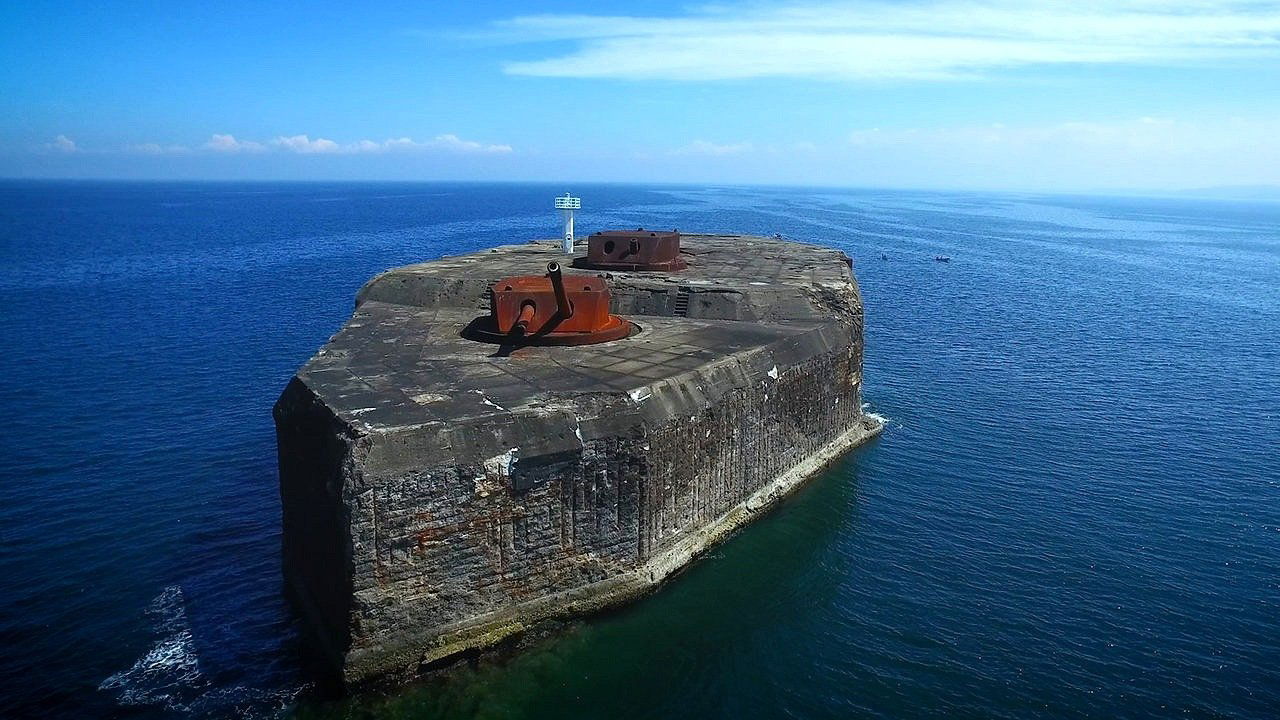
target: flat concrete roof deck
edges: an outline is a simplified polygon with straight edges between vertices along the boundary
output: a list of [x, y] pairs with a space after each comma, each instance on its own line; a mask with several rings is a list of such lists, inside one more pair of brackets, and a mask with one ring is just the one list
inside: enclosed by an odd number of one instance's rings
[[679, 382], [684, 375], [706, 372], [720, 362], [740, 362], [755, 349], [764, 353], [752, 363], [759, 375], [766, 375], [772, 367], [812, 343], [835, 344], [838, 328], [832, 323], [792, 322], [766, 325], [717, 320], [658, 317], [637, 318], [641, 331], [627, 338], [603, 344], [574, 347], [523, 347], [502, 358], [497, 345], [462, 338], [460, 330], [476, 316], [478, 311], [452, 308], [429, 309], [366, 301], [337, 335], [297, 373], [335, 414], [354, 425], [372, 431], [464, 419], [534, 407], [549, 400], [595, 393], [630, 393], [668, 380]]
[[[682, 385], [681, 394], [697, 393], [716, 364], [750, 362], [752, 375], [764, 375], [791, 356], [800, 361], [818, 346], [836, 347], [847, 343], [846, 309], [858, 301], [846, 255], [838, 250], [759, 236], [682, 234], [682, 251], [689, 268], [676, 272], [607, 272], [571, 267], [556, 241], [537, 241], [395, 268], [375, 277], [359, 292], [356, 311], [344, 326], [297, 374], [338, 417], [367, 432], [477, 418], [595, 393], [634, 394], [640, 403], [664, 383]], [[618, 341], [578, 347], [522, 347], [504, 358], [496, 345], [465, 339], [459, 334], [469, 322], [488, 313], [489, 286], [506, 276], [542, 274], [550, 260], [560, 260], [568, 277], [577, 274], [607, 276], [615, 312], [633, 320], [641, 331]]]
[[[615, 312], [632, 315], [669, 314], [634, 296], [676, 292], [681, 288], [693, 293], [732, 293], [739, 296], [731, 305], [711, 303], [709, 308], [692, 307], [687, 315], [766, 322], [787, 319], [829, 320], [840, 313], [823, 294], [839, 294], [854, 286], [848, 256], [840, 250], [759, 236], [682, 234], [682, 254], [689, 266], [678, 272], [617, 272], [572, 267], [556, 241], [536, 241], [394, 268], [371, 279], [359, 292], [356, 304], [371, 301], [426, 307], [462, 307], [487, 308], [488, 287], [502, 277], [544, 274], [548, 261], [560, 261], [566, 274], [605, 275], [614, 296]], [[585, 256], [585, 247], [574, 256]]]

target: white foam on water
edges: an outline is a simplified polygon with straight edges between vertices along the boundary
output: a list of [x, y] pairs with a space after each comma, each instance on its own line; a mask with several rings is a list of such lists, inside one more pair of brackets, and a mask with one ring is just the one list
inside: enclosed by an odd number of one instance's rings
[[273, 718], [282, 716], [294, 703], [307, 686], [266, 689], [238, 686], [217, 688], [202, 674], [191, 628], [187, 617], [185, 596], [180, 586], [169, 586], [150, 603], [145, 612], [153, 623], [152, 631], [158, 638], [149, 650], [131, 666], [106, 678], [97, 689], [118, 692], [117, 701], [121, 706], [158, 706], [183, 715], [201, 718]]
[[207, 681], [201, 673], [185, 608], [185, 598], [180, 586], [169, 586], [147, 606], [146, 614], [153, 619], [153, 632], [161, 637], [148, 651], [129, 668], [108, 677], [97, 687], [101, 691], [118, 690], [118, 702], [122, 705], [147, 705], [158, 704], [177, 708], [183, 695], [206, 685]]
[[890, 420], [885, 416], [875, 412], [870, 411], [870, 403], [863, 402], [860, 406], [860, 410], [863, 415], [879, 422], [883, 427], [888, 428]]

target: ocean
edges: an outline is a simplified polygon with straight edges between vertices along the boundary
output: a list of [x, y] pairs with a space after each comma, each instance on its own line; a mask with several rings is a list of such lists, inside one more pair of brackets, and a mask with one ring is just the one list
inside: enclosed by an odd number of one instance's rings
[[[1276, 717], [1280, 692], [1280, 204], [1198, 200], [856, 190], [614, 185], [36, 182], [0, 181], [0, 411], [0, 715], [6, 717], [509, 718]], [[295, 370], [344, 322], [365, 279], [391, 266], [558, 234], [551, 198], [569, 189], [583, 198], [579, 231], [640, 226], [774, 235], [842, 248], [853, 257], [866, 308], [865, 400], [890, 423], [882, 438], [852, 453], [647, 599], [529, 642], [522, 651], [473, 663], [398, 691], [327, 701], [312, 692], [295, 621], [281, 595], [279, 509], [271, 405]]]

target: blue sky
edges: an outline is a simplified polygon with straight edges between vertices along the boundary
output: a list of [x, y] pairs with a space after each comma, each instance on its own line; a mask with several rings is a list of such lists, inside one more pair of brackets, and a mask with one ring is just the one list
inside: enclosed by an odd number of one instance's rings
[[603, 2], [509, 3], [301, 3], [285, 8], [266, 3], [97, 2], [9, 3], [0, 11], [0, 176], [258, 179], [597, 180], [1059, 190], [1160, 190], [1225, 185], [1280, 184], [1280, 2], [1205, 0], [930, 0], [862, 2], [820, 0], [707, 5]]

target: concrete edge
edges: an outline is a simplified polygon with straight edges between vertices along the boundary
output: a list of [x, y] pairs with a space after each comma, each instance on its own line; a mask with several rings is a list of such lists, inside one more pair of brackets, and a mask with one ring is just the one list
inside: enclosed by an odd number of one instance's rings
[[345, 680], [349, 686], [357, 686], [387, 675], [414, 675], [420, 666], [439, 663], [452, 657], [493, 647], [543, 621], [579, 617], [626, 603], [652, 591], [698, 556], [754, 520], [848, 452], [880, 434], [885, 426], [884, 418], [865, 413], [856, 424], [813, 454], [776, 477], [718, 518], [666, 548], [642, 565], [625, 573], [578, 588], [524, 602], [483, 617], [445, 628], [428, 639], [411, 642], [352, 673], [353, 657], [348, 658]]

